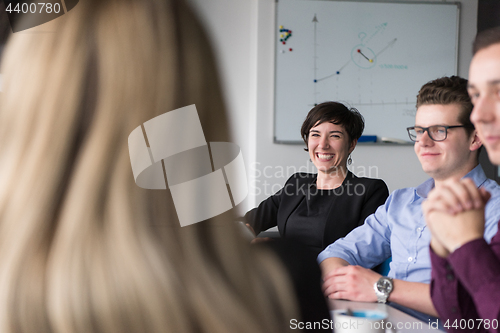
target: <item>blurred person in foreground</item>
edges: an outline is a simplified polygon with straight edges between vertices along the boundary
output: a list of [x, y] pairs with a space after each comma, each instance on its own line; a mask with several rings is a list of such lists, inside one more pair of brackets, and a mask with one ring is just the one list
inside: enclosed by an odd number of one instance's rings
[[140, 189], [134, 182], [126, 139], [136, 127], [160, 114], [195, 103], [207, 141], [229, 141], [228, 125], [211, 51], [202, 28], [184, 2], [179, 0], [84, 0], [65, 15], [44, 25], [39, 31], [12, 34], [2, 61], [3, 88], [0, 103], [0, 312], [0, 332], [219, 332], [281, 332], [290, 331], [289, 318], [297, 318], [297, 305], [289, 279], [273, 254], [261, 248], [251, 249], [243, 242], [230, 212], [190, 226], [180, 227], [170, 192]]
[[[477, 188], [467, 179], [446, 182], [443, 186], [432, 191], [423, 206], [424, 215], [432, 234], [431, 249], [432, 272], [431, 295], [433, 303], [441, 318], [445, 327], [450, 331], [461, 331], [465, 328], [472, 332], [499, 332], [500, 323], [500, 231], [493, 237], [489, 245], [483, 237], [485, 226], [485, 206], [491, 202], [491, 193], [482, 188]], [[486, 148], [490, 162], [500, 166], [500, 26], [478, 34], [474, 42], [473, 51], [474, 55], [470, 65], [468, 89], [474, 107], [471, 117], [480, 138]]]

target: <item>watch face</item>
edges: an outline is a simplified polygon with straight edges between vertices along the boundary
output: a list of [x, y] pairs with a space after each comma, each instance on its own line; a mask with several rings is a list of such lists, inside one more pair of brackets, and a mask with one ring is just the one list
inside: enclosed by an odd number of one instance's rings
[[391, 292], [392, 290], [392, 282], [391, 280], [387, 278], [382, 278], [384, 279], [380, 279], [377, 283], [377, 289], [381, 292], [386, 294]]

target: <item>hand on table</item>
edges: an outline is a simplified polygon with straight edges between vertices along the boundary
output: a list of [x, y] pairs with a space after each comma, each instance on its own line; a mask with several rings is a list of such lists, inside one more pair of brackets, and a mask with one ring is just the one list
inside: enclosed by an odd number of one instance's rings
[[434, 189], [429, 193], [428, 198], [422, 205], [423, 213], [432, 235], [431, 247], [440, 256], [445, 257], [451, 252], [462, 245], [475, 239], [482, 238], [484, 233], [484, 208], [491, 195], [485, 189], [478, 189], [471, 179], [464, 179], [460, 181], [449, 181]]
[[344, 266], [336, 269], [326, 274], [323, 278], [323, 292], [328, 298], [335, 299], [344, 299], [353, 301], [372, 302], [376, 302], [377, 298], [373, 286], [379, 279], [381, 275], [369, 269], [358, 266]]

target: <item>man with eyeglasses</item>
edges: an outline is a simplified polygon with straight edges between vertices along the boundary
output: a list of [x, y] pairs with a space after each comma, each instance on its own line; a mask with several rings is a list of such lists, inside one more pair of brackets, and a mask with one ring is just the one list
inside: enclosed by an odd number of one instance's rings
[[[376, 212], [368, 217], [363, 225], [355, 229], [345, 237], [328, 246], [318, 257], [323, 274], [323, 289], [326, 296], [333, 299], [343, 299], [368, 302], [387, 302], [426, 321], [437, 315], [430, 297], [431, 264], [429, 254], [430, 233], [423, 218], [421, 206], [430, 190], [450, 179], [471, 178], [476, 185], [489, 191], [493, 195], [486, 207], [486, 220], [485, 237], [489, 242], [497, 230], [497, 223], [500, 218], [500, 186], [486, 177], [478, 161], [479, 151], [482, 145], [469, 118], [472, 110], [472, 106], [467, 90], [467, 80], [454, 76], [441, 78], [427, 83], [421, 88], [417, 97], [417, 112], [414, 126], [407, 129], [410, 139], [415, 142], [414, 148], [423, 169], [431, 178], [417, 187], [397, 190], [390, 195], [385, 204], [379, 207]], [[388, 277], [384, 277], [369, 269], [383, 262], [392, 256]]]

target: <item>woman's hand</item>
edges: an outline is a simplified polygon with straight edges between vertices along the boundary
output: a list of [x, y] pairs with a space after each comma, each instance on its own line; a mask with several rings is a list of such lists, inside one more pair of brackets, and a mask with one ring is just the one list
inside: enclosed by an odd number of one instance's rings
[[273, 239], [269, 237], [262, 237], [260, 238], [256, 237], [256, 234], [253, 228], [250, 224], [247, 223], [246, 226], [251, 232], [254, 236], [250, 243], [253, 244], [255, 244], [270, 241]]
[[273, 239], [269, 237], [257, 237], [253, 239], [250, 243], [251, 244], [255, 244], [271, 241], [273, 241]]
[[256, 237], [256, 234], [253, 228], [250, 224], [247, 223], [245, 224], [248, 229], [250, 230], [254, 237]]

